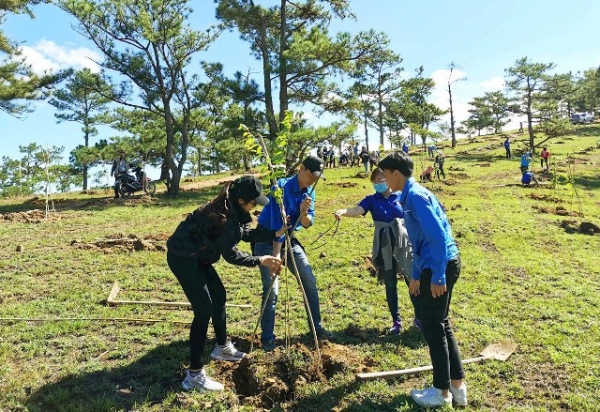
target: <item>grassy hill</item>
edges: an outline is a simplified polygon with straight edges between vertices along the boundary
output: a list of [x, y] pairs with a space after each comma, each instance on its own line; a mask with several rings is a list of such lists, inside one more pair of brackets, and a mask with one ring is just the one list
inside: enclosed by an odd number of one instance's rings
[[[283, 342], [285, 303], [289, 301], [290, 350], [267, 355], [258, 350], [253, 362], [239, 366], [208, 362], [208, 371], [228, 387], [222, 394], [182, 393], [179, 386], [188, 357], [187, 338], [192, 311], [143, 305], [109, 306], [104, 303], [115, 280], [122, 286], [117, 299], [179, 301], [186, 299], [165, 261], [164, 242], [185, 214], [216, 195], [220, 187], [184, 190], [178, 199], [141, 197], [114, 201], [110, 192], [93, 195], [70, 195], [53, 199], [54, 211], [45, 219], [43, 198], [0, 200], [0, 411], [170, 411], [283, 410], [314, 411], [416, 411], [408, 390], [430, 384], [432, 376], [428, 373], [385, 381], [354, 382], [356, 371], [404, 369], [430, 363], [425, 339], [412, 327], [396, 337], [384, 335], [390, 324], [383, 287], [370, 275], [368, 262], [373, 228], [370, 218], [344, 219], [334, 237], [332, 228], [313, 244], [318, 235], [333, 227], [335, 209], [354, 205], [373, 190], [367, 179], [358, 177], [359, 168], [326, 170], [327, 180], [317, 186], [316, 225], [298, 235], [305, 245], [319, 283], [324, 323], [340, 337], [334, 344], [323, 347], [323, 369], [314, 365], [302, 301], [293, 278], [282, 283], [276, 331]], [[519, 148], [525, 149], [526, 135], [512, 135], [514, 159], [505, 161], [501, 135], [462, 140], [456, 149], [445, 148], [447, 180], [427, 184], [446, 206], [461, 253], [464, 270], [454, 292], [451, 315], [464, 359], [475, 356], [488, 344], [507, 338], [519, 343], [516, 353], [506, 362], [490, 361], [466, 366], [471, 410], [567, 410], [596, 411], [600, 402], [600, 339], [598, 298], [600, 273], [598, 257], [600, 234], [592, 234], [600, 221], [600, 126], [579, 126], [576, 135], [551, 140], [547, 144], [558, 183], [546, 175], [540, 187], [520, 187]], [[220, 262], [217, 267], [227, 289], [230, 304], [252, 304], [252, 308], [228, 308], [229, 332], [240, 349], [248, 350], [259, 310], [261, 285], [258, 269], [237, 268]], [[401, 310], [407, 327], [412, 319], [406, 287], [399, 283]], [[413, 152], [417, 170], [429, 163], [423, 152]], [[541, 171], [537, 156], [532, 163], [534, 172]]]

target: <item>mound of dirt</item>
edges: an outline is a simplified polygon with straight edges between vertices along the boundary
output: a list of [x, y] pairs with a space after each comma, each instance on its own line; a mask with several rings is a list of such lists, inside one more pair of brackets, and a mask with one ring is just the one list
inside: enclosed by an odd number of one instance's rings
[[53, 211], [49, 212], [46, 219], [46, 211], [38, 209], [33, 209], [33, 210], [18, 212], [8, 212], [0, 215], [0, 221], [2, 220], [6, 222], [17, 223], [41, 223], [47, 221], [55, 221], [65, 218], [57, 212]]
[[120, 233], [107, 238], [99, 239], [93, 242], [86, 242], [78, 240], [71, 240], [70, 245], [78, 249], [89, 250], [102, 250], [106, 253], [110, 253], [118, 251], [126, 252], [143, 251], [166, 251], [166, 241], [170, 235], [166, 234], [154, 234], [144, 237], [133, 234], [126, 236]]
[[568, 233], [578, 233], [590, 235], [600, 234], [600, 227], [597, 225], [590, 222], [583, 222], [580, 224], [575, 220], [564, 220], [560, 223], [560, 227], [564, 229]]
[[331, 185], [333, 185], [344, 188], [352, 188], [358, 186], [358, 183], [354, 182], [339, 182], [337, 183], [331, 183]]
[[562, 206], [550, 207], [546, 207], [534, 205], [533, 208], [540, 211], [542, 213], [559, 215], [560, 216], [571, 216], [578, 217], [583, 216], [580, 212], [567, 210], [566, 208]]
[[467, 173], [449, 173], [449, 176], [456, 179], [468, 179], [469, 177]]
[[536, 193], [531, 193], [526, 196], [534, 200], [549, 201], [556, 203], [562, 203], [562, 201], [560, 198], [554, 197], [550, 195], [544, 194], [544, 195]]
[[315, 358], [316, 353], [300, 343], [293, 344], [288, 350], [277, 348], [271, 352], [256, 351], [246, 356], [232, 374], [232, 379], [235, 386], [235, 392], [242, 396], [241, 403], [245, 405], [269, 409], [276, 405], [294, 398], [297, 389], [310, 382], [324, 382], [336, 374], [351, 371], [356, 372], [363, 371], [368, 367], [363, 364], [361, 358], [349, 348], [326, 341], [320, 346], [322, 364]]

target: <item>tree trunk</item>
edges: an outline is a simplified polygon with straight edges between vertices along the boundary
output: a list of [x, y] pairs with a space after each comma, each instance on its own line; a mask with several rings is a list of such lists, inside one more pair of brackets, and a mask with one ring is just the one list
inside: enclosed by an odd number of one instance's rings
[[378, 106], [379, 111], [378, 114], [378, 123], [380, 135], [380, 143], [381, 147], [384, 147], [384, 135], [383, 114], [383, 104], [382, 100], [383, 98], [380, 93], [379, 97]]
[[528, 91], [527, 96], [527, 120], [528, 124], [529, 140], [529, 147], [531, 152], [533, 152], [534, 146], [534, 135], [532, 123], [533, 118], [532, 109], [532, 96], [531, 91]]
[[287, 83], [287, 61], [285, 57], [285, 53], [287, 49], [286, 34], [287, 34], [286, 27], [286, 6], [287, 0], [281, 0], [280, 35], [279, 65], [279, 83], [280, 87], [279, 94], [279, 103], [280, 107], [279, 114], [279, 122], [284, 121], [286, 110], [287, 112], [289, 106], [288, 102]]
[[[88, 190], [88, 165], [84, 163], [83, 168], [83, 190], [86, 191]], [[85, 130], [84, 137], [84, 146], [87, 148], [89, 145], [89, 130], [87, 125], [88, 124], [84, 125]], [[87, 113], [86, 116], [87, 118]]]
[[448, 87], [449, 98], [450, 110], [450, 118], [451, 140], [451, 147], [454, 148], [457, 146], [456, 136], [455, 129], [455, 122], [453, 110], [453, 104], [451, 88], [451, 84], [449, 82]]
[[365, 108], [364, 118], [364, 122], [365, 140], [366, 148], [367, 152], [370, 152], [369, 147], [368, 128], [368, 122], [367, 111]]
[[270, 137], [274, 139], [279, 130], [278, 123], [275, 117], [273, 99], [273, 94], [271, 82], [271, 68], [269, 59], [268, 48], [266, 41], [266, 24], [263, 19], [260, 29], [259, 41], [263, 66], [263, 78], [265, 94], [265, 108], [268, 125], [269, 127]]

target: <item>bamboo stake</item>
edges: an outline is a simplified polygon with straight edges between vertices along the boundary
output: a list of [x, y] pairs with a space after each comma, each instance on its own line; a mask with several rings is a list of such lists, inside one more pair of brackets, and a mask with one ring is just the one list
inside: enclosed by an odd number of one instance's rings
[[186, 321], [182, 321], [163, 319], [126, 318], [113, 318], [91, 317], [67, 317], [45, 318], [36, 318], [14, 317], [1, 317], [0, 322], [59, 322], [68, 321], [66, 322], [75, 321], [95, 321], [118, 322], [143, 323], [160, 323], [160, 322], [189, 325], [192, 322]]
[[[177, 302], [153, 301], [120, 300], [115, 300], [120, 290], [120, 287], [118, 281], [115, 281], [107, 298], [106, 301], [110, 306], [127, 305], [132, 305], [136, 304], [145, 305], [155, 306], [174, 307], [188, 307], [192, 305], [188, 302], [181, 301]], [[253, 306], [246, 304], [232, 304], [226, 303], [226, 306], [231, 307], [246, 308], [250, 308]]]

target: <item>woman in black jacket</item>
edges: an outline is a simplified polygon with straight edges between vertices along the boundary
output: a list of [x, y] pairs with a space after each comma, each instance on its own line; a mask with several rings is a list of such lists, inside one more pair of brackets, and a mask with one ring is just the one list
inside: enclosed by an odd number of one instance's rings
[[241, 240], [248, 242], [263, 242], [270, 241], [281, 236], [286, 228], [282, 228], [281, 233], [263, 229], [249, 229], [248, 225], [251, 221], [250, 211], [258, 204], [265, 206], [269, 200], [263, 195], [261, 181], [250, 175], [245, 175], [232, 182], [226, 183], [220, 195], [209, 203], [197, 209], [181, 222], [167, 243], [167, 261], [170, 268], [180, 283], [194, 311], [194, 317], [190, 330], [190, 365], [182, 385], [185, 390], [218, 391], [223, 390], [223, 385], [207, 376], [200, 359], [205, 345], [209, 321], [212, 317], [217, 343], [210, 357], [216, 359], [230, 361], [240, 361], [246, 354], [238, 351], [227, 336], [225, 303], [226, 299], [226, 290], [213, 266], [222, 256], [229, 263], [242, 266], [253, 267], [260, 265], [270, 268], [274, 274], [280, 269], [281, 260], [272, 256], [253, 256], [237, 249], [237, 243]]

